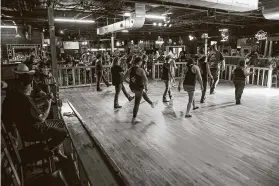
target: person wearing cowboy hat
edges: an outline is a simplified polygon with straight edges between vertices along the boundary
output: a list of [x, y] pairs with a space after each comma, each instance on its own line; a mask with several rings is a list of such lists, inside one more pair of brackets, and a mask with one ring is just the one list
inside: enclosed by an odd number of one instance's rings
[[48, 94], [45, 98], [40, 100], [41, 102], [45, 102], [47, 106], [43, 111], [39, 110], [36, 103], [31, 97], [32, 85], [34, 70], [30, 70], [25, 64], [19, 64], [17, 68], [14, 72], [18, 75], [18, 84], [19, 82], [18, 90], [12, 94], [6, 97], [3, 103], [2, 121], [6, 125], [15, 125], [19, 133], [23, 138], [25, 142], [44, 141], [48, 141], [45, 150], [48, 151], [53, 151], [59, 159], [64, 159], [66, 158], [61, 152], [58, 147], [65, 140], [67, 136], [67, 131], [62, 126], [51, 126], [46, 120], [49, 114], [51, 106], [52, 94]]

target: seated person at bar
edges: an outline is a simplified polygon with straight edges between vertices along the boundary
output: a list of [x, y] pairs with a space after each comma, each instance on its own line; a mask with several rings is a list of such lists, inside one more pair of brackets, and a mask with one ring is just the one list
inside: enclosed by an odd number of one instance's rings
[[40, 100], [42, 102], [46, 102], [47, 108], [42, 112], [39, 110], [34, 101], [30, 96], [32, 89], [31, 85], [35, 71], [33, 70], [30, 71], [27, 66], [23, 64], [19, 64], [17, 70], [13, 71], [19, 75], [19, 83], [18, 90], [14, 93], [6, 97], [3, 103], [3, 107], [2, 118], [4, 125], [11, 130], [11, 126], [6, 126], [9, 125], [15, 124], [16, 128], [23, 139], [28, 142], [37, 141], [47, 141], [47, 147], [44, 149], [47, 151], [51, 151], [60, 159], [64, 159], [66, 158], [61, 152], [58, 147], [67, 137], [67, 131], [63, 127], [62, 123], [55, 126], [51, 126], [46, 120], [49, 114], [51, 106], [51, 100], [53, 96], [52, 94], [48, 94], [45, 98]]
[[257, 52], [257, 46], [253, 46], [251, 51], [245, 58], [247, 62], [247, 65], [252, 66], [250, 67], [257, 66], [258, 66], [259, 62], [259, 56]]

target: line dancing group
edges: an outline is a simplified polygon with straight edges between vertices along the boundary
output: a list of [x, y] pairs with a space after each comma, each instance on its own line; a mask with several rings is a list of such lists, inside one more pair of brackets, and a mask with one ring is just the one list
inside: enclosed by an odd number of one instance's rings
[[[215, 45], [210, 47], [209, 55], [205, 55], [203, 49], [199, 50], [200, 55], [195, 59], [191, 58], [187, 59], [187, 63], [183, 69], [179, 80], [178, 91], [180, 91], [183, 85], [184, 90], [188, 93], [189, 98], [185, 116], [186, 118], [193, 117], [190, 114], [191, 107], [193, 104], [193, 110], [200, 108], [195, 105], [195, 95], [196, 81], [198, 80], [200, 84], [202, 93], [200, 103], [204, 103], [208, 79], [210, 83], [210, 94], [214, 94], [217, 84], [218, 84], [220, 72], [225, 71], [225, 63], [224, 58], [221, 53], [217, 50], [217, 46]], [[148, 89], [147, 85], [148, 79], [146, 75], [146, 72], [142, 64], [143, 60], [141, 57], [135, 57], [132, 65], [125, 74], [124, 71], [121, 67], [119, 58], [117, 57], [113, 60], [113, 65], [111, 69], [112, 77], [112, 83], [115, 87], [114, 109], [118, 109], [122, 107], [118, 103], [119, 94], [121, 90], [130, 102], [135, 98], [132, 122], [134, 124], [141, 121], [137, 119], [137, 115], [142, 97], [147, 102], [154, 108], [157, 102], [151, 101], [147, 94]], [[235, 87], [235, 96], [236, 104], [241, 104], [241, 98], [245, 85], [246, 77], [253, 73], [248, 72], [245, 66], [245, 61], [241, 60], [233, 72], [233, 80]], [[172, 57], [169, 54], [165, 59], [162, 70], [162, 79], [165, 85], [165, 92], [164, 90], [162, 101], [166, 102], [173, 99], [171, 88], [172, 81], [174, 80], [173, 74], [171, 68]], [[128, 94], [123, 84], [124, 80], [128, 83], [131, 90], [136, 96], [132, 96]], [[169, 97], [168, 101], [167, 97], [167, 93]]]

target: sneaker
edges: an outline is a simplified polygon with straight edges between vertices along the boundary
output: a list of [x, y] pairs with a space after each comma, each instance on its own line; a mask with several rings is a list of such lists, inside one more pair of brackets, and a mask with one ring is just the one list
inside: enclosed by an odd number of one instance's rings
[[115, 108], [113, 109], [118, 109], [123, 107], [118, 105], [113, 107]]
[[200, 103], [205, 103], [205, 101], [204, 100], [200, 100]]
[[154, 102], [152, 102], [151, 107], [154, 108], [155, 108], [156, 104], [157, 106], [158, 101]]
[[240, 105], [242, 103], [240, 101], [236, 101], [236, 105]]
[[127, 99], [130, 101], [132, 101], [134, 98], [134, 96], [131, 96]]
[[99, 88], [99, 89], [96, 90], [99, 91], [99, 92], [103, 90]]
[[112, 84], [107, 84], [107, 87], [110, 87], [111, 85]]
[[138, 118], [133, 118], [131, 122], [132, 124], [136, 124], [141, 122], [141, 120], [136, 119]]
[[184, 118], [189, 118], [193, 116], [189, 114], [188, 114], [184, 116], [186, 117]]
[[199, 109], [199, 107], [194, 107], [193, 110], [195, 110]]

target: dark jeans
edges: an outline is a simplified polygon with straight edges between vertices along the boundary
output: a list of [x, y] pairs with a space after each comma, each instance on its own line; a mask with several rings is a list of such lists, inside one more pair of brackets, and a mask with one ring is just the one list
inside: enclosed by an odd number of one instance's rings
[[171, 88], [170, 87], [171, 81], [169, 80], [164, 80], [165, 86], [165, 90], [163, 95], [163, 99], [166, 99], [167, 92], [169, 95], [170, 98], [172, 96], [171, 92]]
[[203, 82], [203, 86], [204, 88], [202, 92], [201, 101], [204, 101], [206, 97], [205, 96], [207, 88], [208, 81], [207, 77], [202, 77]]
[[148, 97], [145, 91], [143, 89], [141, 90], [133, 90], [131, 91], [135, 93], [135, 102], [133, 112], [133, 118], [136, 118], [139, 108], [140, 103], [142, 98], [143, 97], [145, 101], [147, 101], [151, 106], [152, 102]]
[[235, 90], [235, 98], [236, 102], [239, 102], [241, 99], [243, 91], [245, 87], [245, 81], [241, 80], [234, 80]]
[[120, 91], [122, 90], [122, 91], [128, 100], [129, 100], [131, 96], [127, 93], [127, 92], [124, 85], [122, 84], [119, 84], [115, 85], [115, 93], [114, 102], [114, 106], [118, 106], [119, 105], [118, 100]]
[[100, 89], [100, 81], [103, 80], [106, 85], [109, 86], [109, 84], [107, 80], [105, 79], [102, 71], [97, 71], [96, 76], [97, 74], [97, 89]]
[[210, 81], [210, 85], [211, 89], [210, 88], [210, 93], [213, 93], [219, 81], [220, 70], [217, 68], [210, 68], [211, 73], [213, 77], [213, 80]]
[[[66, 129], [61, 126], [47, 126], [49, 125], [44, 123], [42, 124], [41, 123], [40, 126], [41, 127], [36, 127], [36, 126], [30, 129], [26, 134], [22, 134], [24, 141], [30, 142], [35, 141], [47, 141], [47, 145], [49, 150], [53, 150], [57, 148], [67, 137], [67, 133]], [[44, 125], [45, 126], [41, 126], [42, 125]]]

